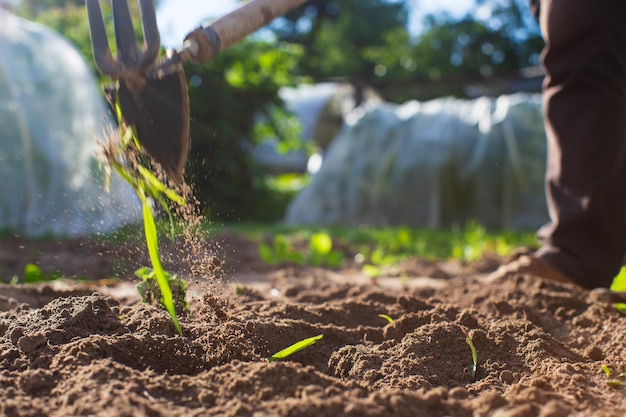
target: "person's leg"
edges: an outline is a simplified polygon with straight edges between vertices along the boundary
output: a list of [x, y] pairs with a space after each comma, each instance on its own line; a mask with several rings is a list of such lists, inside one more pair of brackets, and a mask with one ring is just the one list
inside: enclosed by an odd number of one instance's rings
[[502, 267], [490, 277], [495, 279], [517, 274], [529, 274], [557, 281], [570, 281], [587, 288], [608, 287], [620, 268], [626, 249], [626, 0], [535, 0], [546, 45], [542, 58], [546, 76], [544, 84], [544, 106], [548, 151], [546, 178], [546, 193], [551, 221], [538, 231], [538, 237], [543, 247], [532, 256], [525, 255]]
[[546, 191], [551, 221], [539, 231], [538, 236], [543, 246], [536, 255], [555, 267], [576, 283], [589, 288], [610, 286], [612, 279], [619, 271], [626, 249], [626, 0], [542, 0], [540, 21], [546, 44], [543, 60], [546, 76], [544, 87], [544, 105], [548, 143], [548, 162], [546, 176]]

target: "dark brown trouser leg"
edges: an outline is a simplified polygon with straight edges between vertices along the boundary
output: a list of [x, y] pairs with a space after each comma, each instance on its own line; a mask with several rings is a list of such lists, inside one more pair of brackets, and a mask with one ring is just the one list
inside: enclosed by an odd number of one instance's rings
[[544, 87], [544, 107], [548, 140], [548, 163], [546, 177], [546, 189], [551, 221], [539, 231], [538, 236], [543, 245], [538, 254], [580, 284], [588, 288], [608, 287], [619, 270], [626, 251], [626, 0], [542, 0], [540, 22], [546, 45], [543, 62], [547, 75]]

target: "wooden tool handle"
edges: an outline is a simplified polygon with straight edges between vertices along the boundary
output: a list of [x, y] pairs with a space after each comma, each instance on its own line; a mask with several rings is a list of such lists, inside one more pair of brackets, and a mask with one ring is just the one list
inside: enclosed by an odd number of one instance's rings
[[199, 28], [187, 35], [185, 39], [185, 46], [191, 54], [191, 58], [194, 62], [203, 63], [213, 59], [216, 55], [262, 27], [268, 24], [275, 18], [283, 15], [292, 9], [306, 2], [308, 0], [250, 0], [232, 12], [215, 21], [206, 27]]

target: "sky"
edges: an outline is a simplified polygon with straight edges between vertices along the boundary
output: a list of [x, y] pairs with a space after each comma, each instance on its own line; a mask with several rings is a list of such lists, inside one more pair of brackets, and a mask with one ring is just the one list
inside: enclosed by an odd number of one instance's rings
[[[163, 0], [157, 12], [157, 18], [163, 44], [168, 47], [177, 48], [181, 46], [185, 35], [202, 24], [206, 24], [208, 20], [222, 16], [237, 8], [237, 0]], [[411, 0], [412, 10], [410, 28], [413, 32], [419, 30], [419, 19], [425, 14], [445, 10], [456, 16], [465, 14], [474, 3], [474, 0]]]

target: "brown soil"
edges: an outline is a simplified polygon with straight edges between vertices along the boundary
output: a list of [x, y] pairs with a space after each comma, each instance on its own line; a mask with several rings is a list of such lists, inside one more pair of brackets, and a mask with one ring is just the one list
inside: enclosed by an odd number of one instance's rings
[[[257, 260], [254, 247], [237, 236], [226, 236], [221, 247], [227, 262], [222, 285], [204, 277], [191, 277], [189, 290], [190, 310], [181, 317], [184, 335], [178, 336], [164, 311], [138, 302], [131, 282], [97, 282], [88, 284], [66, 281], [34, 285], [0, 285], [0, 416], [317, 416], [544, 416], [626, 416], [625, 388], [612, 385], [600, 367], [607, 364], [616, 378], [626, 365], [623, 354], [626, 343], [626, 321], [602, 294], [526, 277], [486, 284], [483, 273], [497, 265], [498, 260], [470, 266], [413, 261], [397, 266], [392, 277], [371, 282], [353, 269], [335, 271], [284, 266], [269, 268]], [[52, 242], [24, 243], [14, 238], [0, 241], [1, 276], [18, 273], [26, 262], [36, 261], [69, 275], [105, 278], [137, 261], [128, 248], [109, 248], [89, 242], [56, 243]], [[283, 361], [269, 363], [266, 357], [295, 342], [321, 333], [324, 339]], [[471, 354], [463, 329], [467, 331], [478, 352], [478, 369], [473, 377]], [[385, 313], [396, 320], [390, 323], [378, 316]]]

